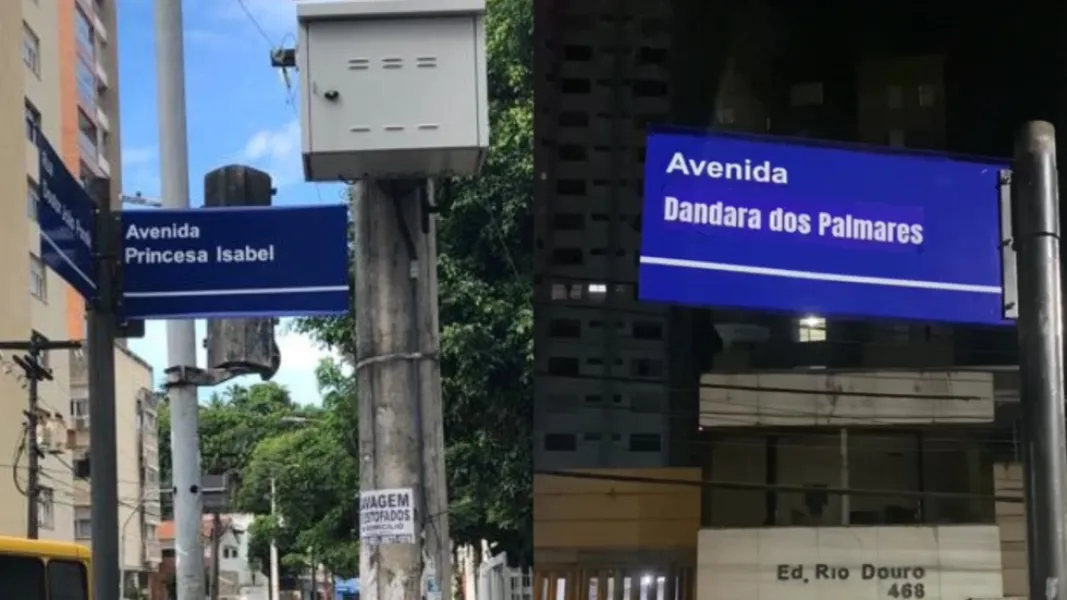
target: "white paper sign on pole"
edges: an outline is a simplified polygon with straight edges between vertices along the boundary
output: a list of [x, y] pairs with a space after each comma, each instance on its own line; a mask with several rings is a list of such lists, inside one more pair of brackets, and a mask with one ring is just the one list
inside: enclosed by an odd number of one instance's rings
[[360, 492], [360, 542], [371, 545], [396, 544], [407, 544], [416, 543], [415, 530], [415, 506], [413, 490], [409, 488], [400, 489], [383, 489]]

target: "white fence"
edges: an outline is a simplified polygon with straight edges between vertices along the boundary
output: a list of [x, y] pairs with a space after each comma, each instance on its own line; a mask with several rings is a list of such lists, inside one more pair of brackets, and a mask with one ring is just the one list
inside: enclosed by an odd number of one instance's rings
[[475, 592], [476, 597], [469, 600], [532, 600], [532, 571], [528, 569], [516, 569], [508, 567], [506, 554], [499, 554], [479, 564], [477, 572], [477, 580]]

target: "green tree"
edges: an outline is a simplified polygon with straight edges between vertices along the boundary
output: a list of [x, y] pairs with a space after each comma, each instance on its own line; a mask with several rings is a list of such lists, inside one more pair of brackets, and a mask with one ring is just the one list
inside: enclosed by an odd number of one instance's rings
[[[439, 250], [440, 319], [442, 326], [442, 372], [453, 539], [459, 543], [474, 543], [485, 538], [524, 563], [532, 560], [532, 458], [532, 211], [533, 169], [532, 0], [488, 0], [486, 25], [489, 68], [491, 147], [486, 164], [478, 177], [447, 181], [440, 193]], [[354, 354], [352, 315], [336, 318], [300, 320], [298, 328], [348, 356]]]
[[358, 513], [359, 465], [349, 441], [353, 439], [356, 425], [352, 420], [354, 395], [339, 367], [331, 361], [324, 361], [316, 371], [323, 397], [323, 410], [294, 429], [265, 438], [258, 443], [243, 470], [238, 505], [243, 510], [263, 515], [270, 513], [270, 486], [274, 480], [277, 512], [282, 518], [262, 517], [256, 520], [251, 531], [250, 554], [262, 561], [269, 560], [269, 540], [274, 535], [284, 563], [291, 566], [308, 564], [311, 559], [339, 575], [355, 576], [358, 569]]
[[[200, 405], [199, 412], [200, 427], [201, 469], [203, 474], [241, 474], [259, 441], [292, 428], [292, 419], [313, 418], [321, 412], [319, 408], [296, 405], [284, 387], [275, 383], [260, 383], [247, 387], [232, 385], [220, 393], [213, 394], [209, 401]], [[165, 405], [159, 411], [159, 437], [160, 481], [172, 482], [171, 443], [171, 423], [169, 407]], [[170, 499], [166, 494], [162, 501], [169, 507]]]

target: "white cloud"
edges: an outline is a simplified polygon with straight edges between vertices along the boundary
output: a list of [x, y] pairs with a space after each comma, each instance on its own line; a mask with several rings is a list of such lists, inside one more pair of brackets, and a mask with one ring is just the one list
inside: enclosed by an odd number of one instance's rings
[[239, 162], [244, 162], [271, 174], [275, 186], [279, 187], [302, 181], [303, 177], [301, 158], [301, 134], [299, 120], [295, 119], [275, 129], [262, 129], [250, 137], [239, 154]]
[[[304, 404], [321, 402], [314, 370], [321, 360], [327, 358], [338, 359], [338, 356], [320, 347], [309, 337], [289, 330], [284, 321], [275, 334], [282, 357], [281, 366], [273, 381], [287, 388], [295, 402]], [[161, 380], [164, 369], [168, 367], [166, 325], [165, 321], [149, 321], [146, 325], [146, 334], [144, 339], [130, 341], [131, 349], [148, 362], [154, 369], [156, 378]], [[257, 377], [247, 376], [232, 380], [216, 388], [201, 388], [199, 395], [202, 401], [208, 399], [213, 391], [221, 391], [231, 384], [252, 385], [260, 381]], [[197, 340], [202, 340], [206, 335], [206, 321], [196, 321]], [[198, 341], [197, 359], [199, 366], [206, 366], [206, 352]]]

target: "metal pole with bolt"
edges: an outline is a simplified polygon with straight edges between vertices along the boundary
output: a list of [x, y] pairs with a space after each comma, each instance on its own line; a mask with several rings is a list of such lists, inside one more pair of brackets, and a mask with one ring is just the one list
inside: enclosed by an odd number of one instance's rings
[[1067, 504], [1067, 447], [1065, 442], [1063, 317], [1061, 279], [1059, 200], [1054, 126], [1043, 122], [1030, 122], [1023, 127], [1016, 140], [1014, 168], [1011, 181], [1014, 242], [1016, 247], [1019, 306], [1018, 324], [1021, 392], [1023, 419], [1023, 453], [1030, 597], [1067, 598], [1067, 522], [1064, 508]]
[[119, 523], [118, 467], [114, 347], [117, 333], [117, 323], [115, 318], [117, 285], [115, 270], [117, 253], [115, 229], [111, 207], [110, 179], [97, 178], [90, 181], [88, 190], [97, 206], [96, 223], [97, 252], [96, 263], [98, 295], [90, 304], [87, 322], [89, 412], [93, 430], [90, 440], [90, 508], [93, 561], [93, 598], [105, 598], [120, 586]]
[[[197, 386], [180, 380], [169, 385], [168, 394], [172, 423], [171, 431], [176, 555], [181, 557], [176, 566], [177, 600], [203, 600], [205, 596], [204, 565], [201, 537], [202, 501], [200, 490], [200, 470]], [[188, 147], [186, 117], [182, 1], [178, 0], [155, 0], [155, 22], [158, 114], [163, 206], [169, 209], [189, 208]], [[173, 368], [197, 367], [195, 322], [191, 320], [167, 322], [167, 341], [168, 361]]]

